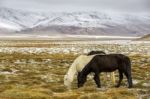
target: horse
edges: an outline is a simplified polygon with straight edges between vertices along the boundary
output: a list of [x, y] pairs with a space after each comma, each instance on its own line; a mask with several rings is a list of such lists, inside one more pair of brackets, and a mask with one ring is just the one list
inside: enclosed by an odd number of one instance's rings
[[131, 69], [131, 63], [129, 57], [122, 54], [108, 54], [104, 55], [95, 55], [89, 63], [83, 68], [81, 72], [79, 72], [77, 77], [78, 83], [78, 87], [82, 87], [86, 81], [87, 75], [92, 72], [94, 72], [95, 73], [94, 78], [96, 84], [99, 89], [101, 86], [99, 75], [102, 72], [111, 72], [117, 70], [118, 70], [119, 74], [119, 80], [116, 86], [117, 87], [119, 87], [123, 79], [123, 75], [124, 73], [127, 78], [128, 82], [128, 88], [132, 88], [133, 84], [132, 82]]
[[76, 58], [70, 67], [67, 73], [65, 74], [64, 79], [64, 85], [68, 87], [69, 90], [71, 87], [71, 83], [73, 82], [75, 74], [79, 73], [77, 72], [81, 72], [81, 71], [84, 67], [85, 66], [90, 62], [95, 55], [105, 54], [103, 53], [105, 52], [100, 51], [98, 52], [97, 50], [96, 54], [94, 51], [92, 51], [87, 54], [89, 55], [81, 55]]
[[[106, 53], [102, 51], [92, 51], [87, 54], [89, 56], [90, 55], [94, 55], [98, 54], [105, 55]], [[113, 72], [111, 72], [110, 75], [111, 80], [114, 86], [115, 82], [115, 73]], [[107, 77], [107, 71], [106, 74], [104, 78], [106, 79]]]

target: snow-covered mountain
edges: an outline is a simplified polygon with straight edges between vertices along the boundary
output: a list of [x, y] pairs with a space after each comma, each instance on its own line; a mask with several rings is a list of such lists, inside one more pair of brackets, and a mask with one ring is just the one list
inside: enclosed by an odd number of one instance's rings
[[61, 34], [76, 34], [85, 35], [83, 34], [90, 35], [127, 35], [136, 36], [148, 34], [150, 33], [150, 14], [144, 13], [129, 13], [109, 12], [103, 12], [105, 11], [97, 12], [71, 12], [69, 13], [65, 12], [51, 13], [53, 12], [45, 13], [39, 13], [24, 11], [6, 8], [0, 8], [0, 34], [6, 35], [4, 34], [8, 33], [15, 34], [13, 33], [28, 34], [48, 35]]

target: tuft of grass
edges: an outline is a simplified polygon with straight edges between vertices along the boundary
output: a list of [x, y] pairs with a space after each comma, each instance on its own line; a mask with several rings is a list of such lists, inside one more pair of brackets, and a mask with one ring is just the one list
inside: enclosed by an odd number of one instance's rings
[[9, 84], [1, 84], [0, 87], [0, 93], [6, 90], [12, 89], [12, 86]]
[[12, 90], [7, 90], [1, 93], [0, 94], [0, 98], [7, 99], [50, 99], [51, 98], [50, 95], [44, 93], [40, 91], [31, 90], [27, 90], [15, 89], [10, 89]]
[[[102, 77], [106, 74], [101, 74], [101, 81], [102, 87], [100, 90], [96, 90], [96, 85], [93, 79], [88, 79], [88, 80], [85, 84], [85, 86], [79, 89], [78, 90], [76, 81], [77, 83], [76, 77], [72, 85], [72, 90], [71, 92], [66, 89], [63, 84], [63, 78], [69, 67], [73, 61], [77, 56], [72, 53], [68, 54], [65, 54], [61, 52], [59, 53], [51, 54], [46, 52], [36, 53], [19, 53], [21, 52], [6, 53], [0, 52], [0, 71], [3, 72], [10, 72], [15, 71], [14, 73], [10, 74], [0, 74], [0, 98], [9, 99], [62, 99], [129, 99], [137, 99], [137, 96], [144, 95], [143, 98], [147, 97], [148, 96], [146, 95], [150, 93], [150, 90], [144, 86], [143, 87], [143, 83], [148, 83], [149, 79], [150, 72], [149, 71], [149, 65], [150, 65], [147, 60], [150, 56], [146, 55], [145, 56], [138, 54], [137, 54], [130, 56], [132, 63], [132, 75], [133, 79], [140, 81], [133, 86], [136, 88], [130, 90], [126, 88], [126, 77], [124, 75], [124, 79], [121, 85], [121, 88], [112, 88], [112, 83], [110, 79], [106, 80], [104, 78], [106, 77]], [[22, 45], [17, 43], [16, 47], [42, 47], [46, 46], [41, 44], [33, 45], [35, 44], [30, 44], [32, 42], [28, 42], [30, 45], [26, 44]], [[107, 49], [108, 45], [99, 45], [95, 46], [96, 45], [91, 45], [89, 46], [95, 48], [99, 49], [100, 47], [104, 47], [101, 49]], [[61, 46], [59, 44], [55, 45], [56, 44], [51, 45], [48, 41], [47, 46], [48, 47], [52, 47], [56, 46], [60, 47]], [[116, 47], [119, 48], [116, 44], [112, 49], [107, 51], [115, 51]], [[118, 81], [118, 71], [116, 74], [116, 78]], [[140, 89], [137, 94], [136, 89], [137, 91], [137, 89]], [[48, 58], [50, 61], [46, 61]], [[35, 42], [42, 43], [38, 41], [37, 41]], [[108, 46], [112, 46], [112, 44], [111, 44]], [[16, 44], [14, 43], [13, 47]], [[122, 86], [125, 87], [125, 88], [122, 88]], [[19, 43], [21, 42], [16, 41]], [[103, 89], [104, 86], [104, 91]]]
[[53, 97], [51, 98], [56, 99], [77, 99], [79, 96], [79, 94], [72, 92], [67, 92], [63, 93], [57, 93], [53, 94]]
[[118, 89], [114, 88], [109, 90], [106, 92], [112, 99], [129, 99], [127, 98], [132, 99], [137, 99], [137, 92], [133, 90], [129, 90], [126, 88], [120, 88]]
[[102, 93], [98, 92], [100, 93], [88, 93], [84, 95], [82, 95], [79, 97], [77, 98], [80, 99], [109, 99], [109, 98], [106, 94]]

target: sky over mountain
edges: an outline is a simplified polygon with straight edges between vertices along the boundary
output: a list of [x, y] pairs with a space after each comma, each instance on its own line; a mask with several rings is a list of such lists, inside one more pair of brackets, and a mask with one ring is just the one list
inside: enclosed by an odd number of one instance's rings
[[106, 10], [113, 11], [130, 12], [148, 12], [149, 14], [150, 8], [150, 0], [0, 0], [0, 6], [5, 7], [19, 9], [33, 11], [41, 11], [48, 12], [46, 11], [57, 12], [64, 12], [81, 11], [97, 11]]

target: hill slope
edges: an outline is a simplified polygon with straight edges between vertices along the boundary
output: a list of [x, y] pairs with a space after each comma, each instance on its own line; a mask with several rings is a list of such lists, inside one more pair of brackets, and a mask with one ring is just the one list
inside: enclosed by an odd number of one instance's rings
[[150, 41], [150, 34], [146, 35], [138, 39], [137, 40]]

